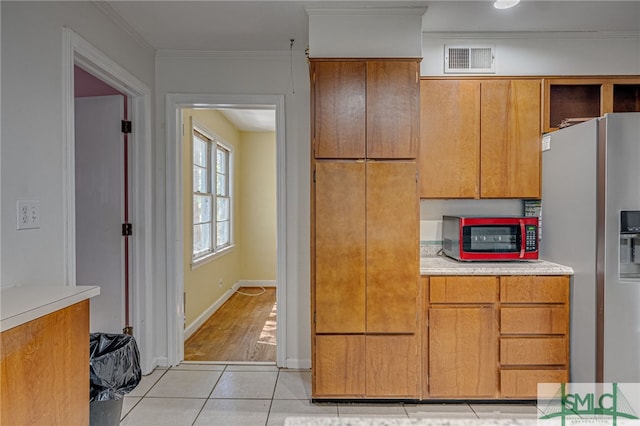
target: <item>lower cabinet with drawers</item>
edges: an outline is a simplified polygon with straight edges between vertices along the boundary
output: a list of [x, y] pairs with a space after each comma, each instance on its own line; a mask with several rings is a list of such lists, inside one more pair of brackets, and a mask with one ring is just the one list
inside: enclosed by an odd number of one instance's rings
[[538, 383], [551, 383], [568, 382], [569, 375], [569, 276], [423, 276], [424, 333], [423, 338], [423, 399], [536, 399]]

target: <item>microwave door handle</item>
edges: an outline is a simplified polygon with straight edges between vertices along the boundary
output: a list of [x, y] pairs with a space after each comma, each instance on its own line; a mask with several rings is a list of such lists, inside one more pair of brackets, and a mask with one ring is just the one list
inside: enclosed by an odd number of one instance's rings
[[523, 220], [521, 218], [519, 221], [520, 226], [521, 238], [521, 244], [519, 257], [520, 259], [524, 258], [526, 243], [525, 225]]

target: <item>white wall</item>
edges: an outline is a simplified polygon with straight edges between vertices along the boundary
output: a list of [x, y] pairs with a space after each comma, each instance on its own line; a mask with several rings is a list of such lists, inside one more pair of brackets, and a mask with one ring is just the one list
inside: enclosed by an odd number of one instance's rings
[[421, 41], [422, 17], [426, 11], [426, 7], [384, 8], [367, 7], [358, 9], [327, 9], [323, 8], [306, 10], [309, 15], [309, 55], [313, 58], [323, 58], [336, 57], [349, 58], [420, 57], [422, 48]]
[[[157, 185], [155, 207], [157, 213], [156, 234], [160, 236], [165, 234], [165, 156], [167, 144], [165, 106], [167, 93], [274, 95], [285, 94], [286, 192], [287, 205], [286, 212], [288, 231], [286, 245], [287, 278], [286, 361], [287, 366], [310, 366], [310, 272], [309, 261], [310, 251], [309, 230], [310, 226], [309, 191], [310, 138], [309, 81], [308, 66], [304, 55], [293, 53], [293, 66], [295, 95], [289, 86], [290, 56], [287, 52], [234, 52], [230, 53], [184, 52], [158, 52], [156, 82], [156, 108], [157, 132], [155, 161], [157, 174], [155, 178]], [[166, 287], [167, 280], [164, 257], [166, 241], [163, 237], [158, 240], [157, 250], [156, 281]], [[166, 288], [157, 288], [155, 306], [166, 306]], [[167, 346], [166, 328], [159, 330], [157, 347], [162, 348]], [[164, 318], [158, 317], [158, 322], [166, 321], [166, 311]]]
[[542, 33], [538, 34], [526, 33], [509, 33], [459, 34], [423, 33], [423, 58], [421, 69], [421, 76], [435, 76], [444, 75], [444, 44], [491, 44], [495, 45], [496, 73], [487, 75], [504, 75], [508, 76], [529, 75], [640, 75], [640, 31], [632, 33]]
[[[0, 282], [3, 287], [15, 285], [64, 285], [63, 215], [63, 120], [62, 113], [63, 105], [62, 74], [63, 26], [69, 27], [150, 87], [154, 87], [154, 52], [139, 45], [109, 19], [91, 2], [15, 2], [1, 1], [2, 76], [2, 105], [1, 202], [2, 266]], [[16, 231], [16, 202], [20, 199], [40, 200], [41, 228], [32, 230]]]

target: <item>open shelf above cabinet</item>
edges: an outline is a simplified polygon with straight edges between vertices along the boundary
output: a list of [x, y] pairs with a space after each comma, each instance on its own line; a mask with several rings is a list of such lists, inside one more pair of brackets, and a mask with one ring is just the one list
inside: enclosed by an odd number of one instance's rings
[[628, 76], [624, 77], [564, 77], [560, 78], [552, 77], [544, 79], [544, 95], [543, 132], [550, 132], [566, 126], [614, 112], [640, 112], [640, 76]]

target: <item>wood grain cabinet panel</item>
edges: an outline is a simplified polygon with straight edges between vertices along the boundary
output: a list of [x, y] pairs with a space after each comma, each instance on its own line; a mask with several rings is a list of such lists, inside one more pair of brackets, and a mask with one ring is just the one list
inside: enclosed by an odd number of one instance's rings
[[498, 298], [498, 278], [494, 276], [432, 276], [429, 281], [429, 299], [431, 303], [471, 303], [475, 304], [490, 303], [496, 302]]
[[480, 146], [480, 81], [468, 80], [421, 80], [420, 149], [419, 157], [420, 177], [420, 198], [479, 198]]
[[481, 198], [539, 198], [541, 194], [541, 160], [540, 137], [541, 79], [530, 80], [494, 80], [482, 82], [481, 113], [481, 175], [480, 182]]
[[312, 73], [314, 96], [313, 107], [316, 116], [311, 118], [314, 131], [313, 141], [315, 157], [335, 159], [344, 158], [365, 158], [366, 151], [366, 63], [358, 61], [329, 61], [327, 62], [312, 62]]
[[415, 60], [382, 60], [378, 61], [367, 61], [367, 157], [373, 159], [416, 159], [418, 150], [420, 94], [419, 83], [419, 62]]
[[530, 337], [506, 338], [504, 337], [500, 339], [500, 363], [503, 365], [566, 365], [568, 356], [566, 339], [563, 335], [562, 337]]
[[417, 335], [367, 335], [366, 340], [366, 396], [374, 398], [409, 398], [414, 399], [419, 396], [420, 372], [419, 364], [418, 339]]
[[316, 178], [315, 190], [315, 291], [316, 333], [365, 333], [366, 271], [366, 260], [365, 181], [365, 162], [318, 161], [315, 165]]
[[376, 161], [366, 163], [366, 271], [366, 325], [366, 333], [412, 333], [416, 332], [417, 316], [417, 303], [419, 272], [419, 213], [416, 176], [417, 168], [415, 161]]
[[569, 277], [565, 276], [509, 276], [501, 278], [500, 285], [500, 300], [504, 303], [568, 303], [569, 291]]
[[421, 82], [421, 131], [420, 142], [421, 198], [539, 198], [541, 193], [540, 111], [541, 107], [541, 79], [468, 79], [424, 78]]
[[89, 299], [2, 332], [0, 339], [0, 389], [1, 407], [0, 420], [1, 425], [17, 425], [32, 426], [43, 425], [60, 426], [89, 424]]
[[569, 379], [568, 371], [564, 369], [554, 370], [503, 370], [500, 373], [500, 378], [501, 396], [504, 398], [537, 398], [538, 394], [538, 383], [566, 383]]
[[568, 311], [564, 306], [554, 307], [509, 307], [503, 306], [500, 310], [500, 328], [501, 334], [565, 334], [568, 330]]
[[362, 397], [365, 393], [365, 335], [316, 335], [315, 340], [315, 367], [313, 371], [314, 395], [342, 397], [348, 396], [355, 397]]
[[496, 343], [497, 329], [494, 309], [489, 307], [464, 307], [458, 308], [446, 307], [444, 308], [430, 308], [429, 313], [429, 396], [433, 398], [496, 397], [498, 376], [497, 363], [497, 347]]

